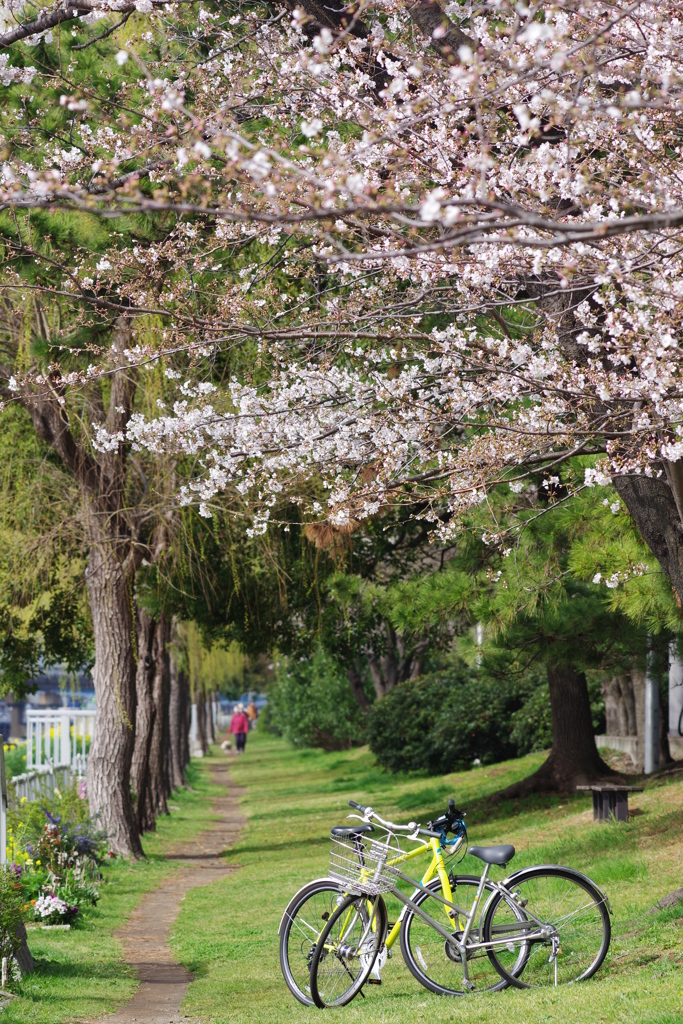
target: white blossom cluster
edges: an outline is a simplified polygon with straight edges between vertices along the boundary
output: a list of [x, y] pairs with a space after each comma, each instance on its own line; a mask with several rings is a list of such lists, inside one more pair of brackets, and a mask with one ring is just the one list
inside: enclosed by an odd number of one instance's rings
[[[302, 481], [315, 479], [326, 493], [327, 515], [340, 524], [417, 495], [446, 523], [521, 466], [543, 467], [550, 482], [559, 463], [574, 454], [598, 454], [603, 461], [586, 472], [586, 486], [605, 485], [619, 471], [656, 475], [683, 456], [683, 188], [680, 127], [683, 110], [683, 14], [674, 0], [558, 0], [540, 5], [486, 0], [462, 21], [419, 35], [414, 8], [395, 0], [376, 0], [357, 13], [365, 28], [312, 26], [302, 10], [287, 8], [273, 18], [254, 8], [229, 18], [197, 6], [192, 33], [209, 54], [196, 61], [179, 28], [177, 56], [168, 64], [143, 50], [137, 63], [121, 50], [120, 68], [133, 69], [121, 95], [139, 114], [130, 124], [91, 109], [92, 96], [62, 93], [74, 120], [72, 146], [12, 155], [0, 183], [0, 203], [130, 212], [169, 210], [179, 219], [166, 241], [117, 251], [64, 272], [63, 290], [84, 301], [105, 284], [136, 317], [153, 316], [165, 325], [155, 345], [146, 340], [130, 351], [129, 362], [144, 367], [163, 357], [168, 364], [176, 394], [115, 430], [97, 427], [93, 443], [102, 452], [127, 441], [156, 453], [177, 452], [198, 459], [199, 471], [181, 495], [210, 515], [210, 502], [228, 485], [251, 497], [259, 531], [284, 492], [301, 501]], [[253, 364], [217, 389], [208, 382], [216, 353], [240, 347], [254, 353]], [[445, 54], [441, 42], [456, 28], [461, 42]], [[136, 9], [157, 19], [150, 0], [137, 0]], [[198, 273], [211, 278], [199, 297], [193, 282]], [[297, 292], [283, 291], [282, 279], [306, 282]], [[137, 187], [136, 172], [153, 186], [153, 195]], [[163, 31], [173, 39], [173, 19], [169, 14]], [[452, 19], [467, 12], [452, 4]]]

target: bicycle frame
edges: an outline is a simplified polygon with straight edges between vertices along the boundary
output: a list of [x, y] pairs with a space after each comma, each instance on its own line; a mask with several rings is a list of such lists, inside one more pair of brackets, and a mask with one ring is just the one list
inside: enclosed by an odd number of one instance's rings
[[[427, 850], [431, 850], [432, 858], [420, 882], [400, 872], [399, 877], [408, 882], [418, 889], [425, 890], [428, 883], [438, 876], [447, 905], [452, 906], [452, 891], [445, 865], [441, 845], [437, 839], [432, 838], [426, 844], [398, 857], [391, 859], [387, 862], [390, 866], [396, 866], [425, 853]], [[413, 902], [408, 900], [405, 904], [396, 922], [387, 935], [386, 942], [387, 949], [391, 949], [400, 934], [401, 923], [407, 911]], [[402, 902], [408, 898], [398, 891], [391, 893], [398, 897]], [[454, 848], [457, 850], [460, 844]]]
[[[536, 917], [529, 910], [524, 910], [525, 920], [495, 927], [497, 933], [504, 933], [504, 937], [484, 942], [480, 941], [472, 943], [468, 941], [487, 881], [493, 890], [479, 912], [480, 923], [490, 902], [496, 895], [502, 894], [515, 904], [514, 894], [502, 883], [488, 880], [490, 865], [485, 864], [470, 911], [453, 903], [452, 891], [438, 841], [432, 838], [429, 843], [433, 853], [432, 862], [421, 882], [400, 871], [397, 876], [419, 890], [425, 892], [448, 908], [445, 913], [452, 921], [461, 915], [465, 920], [465, 926], [459, 939], [450, 931], [396, 887], [391, 893], [405, 905], [387, 941], [387, 948], [400, 931], [401, 922], [407, 910], [411, 910], [439, 934], [458, 952], [462, 963], [465, 985], [469, 987], [467, 952], [476, 949], [490, 949], [498, 945], [508, 945], [514, 938], [524, 943], [554, 939], [554, 929]], [[427, 888], [427, 884], [438, 872], [444, 895]]]

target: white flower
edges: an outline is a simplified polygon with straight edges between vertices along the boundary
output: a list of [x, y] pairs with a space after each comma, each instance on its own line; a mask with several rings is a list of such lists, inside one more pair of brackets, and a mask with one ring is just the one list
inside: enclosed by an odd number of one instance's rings
[[594, 576], [592, 581], [594, 584], [598, 584], [601, 582], [602, 578], [602, 574], [598, 572]]
[[315, 36], [313, 40], [313, 48], [319, 53], [323, 54], [328, 52], [329, 48], [333, 41], [333, 35], [329, 28], [323, 27], [321, 31], [320, 35]]
[[420, 216], [423, 221], [428, 222], [432, 222], [438, 219], [441, 209], [441, 201], [446, 194], [443, 188], [437, 188], [431, 192], [420, 208]]
[[524, 486], [524, 481], [520, 480], [518, 481], [513, 481], [509, 483], [509, 489], [514, 493], [519, 493], [523, 490]]
[[318, 118], [314, 118], [310, 122], [302, 121], [300, 125], [301, 132], [308, 138], [312, 138], [320, 132], [323, 126], [322, 120]]
[[211, 155], [211, 150], [209, 146], [202, 140], [198, 140], [193, 147], [193, 152], [198, 155], [207, 160]]
[[601, 486], [608, 486], [611, 482], [611, 477], [602, 472], [601, 470], [592, 468], [586, 468], [584, 472], [584, 485], [588, 487], [592, 487], [596, 485]]
[[134, 5], [137, 11], [141, 13], [150, 13], [153, 9], [153, 5], [151, 0], [136, 0]]
[[116, 62], [119, 66], [123, 66], [127, 62], [129, 55], [125, 50], [121, 50], [117, 52], [115, 58]]
[[112, 264], [108, 259], [103, 257], [96, 266], [96, 269], [101, 272], [103, 272], [112, 269]]

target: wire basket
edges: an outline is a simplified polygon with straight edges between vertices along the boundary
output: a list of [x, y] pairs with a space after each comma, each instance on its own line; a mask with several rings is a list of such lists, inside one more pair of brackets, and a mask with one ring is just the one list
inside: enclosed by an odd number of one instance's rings
[[399, 868], [386, 862], [402, 855], [401, 850], [389, 835], [386, 842], [371, 841], [359, 836], [350, 835], [343, 837], [332, 835], [329, 876], [342, 885], [349, 894], [372, 896], [391, 891], [396, 887]]

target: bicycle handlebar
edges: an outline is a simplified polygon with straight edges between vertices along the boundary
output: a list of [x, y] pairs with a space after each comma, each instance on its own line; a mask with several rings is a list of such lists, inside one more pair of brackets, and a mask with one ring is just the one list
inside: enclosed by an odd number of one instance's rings
[[[405, 825], [400, 825], [384, 819], [369, 806], [364, 806], [352, 800], [347, 801], [349, 806], [359, 811], [367, 821], [373, 820], [393, 832], [401, 831], [410, 833], [416, 836], [421, 835], [441, 839], [452, 826], [455, 820], [461, 820], [463, 812], [456, 810], [454, 800], [449, 798], [449, 811], [434, 822], [428, 822], [429, 828], [423, 828], [413, 821]], [[441, 831], [435, 831], [433, 825], [444, 826]]]

